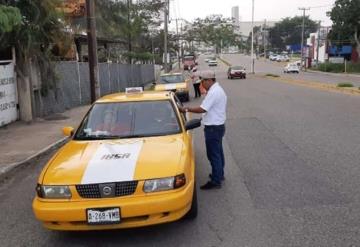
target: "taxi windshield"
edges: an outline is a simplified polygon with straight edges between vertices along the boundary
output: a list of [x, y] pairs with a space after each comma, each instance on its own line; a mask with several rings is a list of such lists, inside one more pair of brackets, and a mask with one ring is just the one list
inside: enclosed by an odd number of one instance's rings
[[161, 101], [122, 102], [110, 103], [98, 103], [94, 105], [83, 121], [80, 127], [75, 135], [74, 139], [79, 140], [93, 140], [114, 139], [127, 138], [144, 137], [170, 135], [171, 134], [179, 133], [181, 130], [176, 113], [172, 104], [169, 100], [163, 100]]
[[178, 75], [170, 75], [160, 76], [160, 82], [161, 84], [174, 83], [180, 83], [185, 81], [184, 76], [180, 74]]

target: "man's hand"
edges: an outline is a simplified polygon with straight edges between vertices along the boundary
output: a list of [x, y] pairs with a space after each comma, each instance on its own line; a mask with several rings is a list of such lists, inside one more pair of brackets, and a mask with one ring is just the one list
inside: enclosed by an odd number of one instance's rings
[[186, 107], [179, 107], [179, 111], [182, 113], [184, 113], [188, 111], [188, 108]]

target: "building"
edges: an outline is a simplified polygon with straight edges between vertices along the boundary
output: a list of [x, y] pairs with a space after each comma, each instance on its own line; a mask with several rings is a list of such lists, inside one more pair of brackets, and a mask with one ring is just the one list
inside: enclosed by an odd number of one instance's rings
[[[239, 21], [239, 30], [242, 36], [247, 38], [248, 37], [249, 37], [252, 30], [252, 23], [251, 21], [247, 21], [245, 22], [241, 21], [240, 23]], [[271, 28], [274, 27], [277, 22], [278, 21], [270, 21], [264, 20], [262, 21], [254, 21], [254, 27], [257, 26], [265, 27], [265, 29]]]
[[239, 11], [239, 6], [235, 6], [231, 8], [231, 17], [235, 26], [239, 27], [240, 20]]

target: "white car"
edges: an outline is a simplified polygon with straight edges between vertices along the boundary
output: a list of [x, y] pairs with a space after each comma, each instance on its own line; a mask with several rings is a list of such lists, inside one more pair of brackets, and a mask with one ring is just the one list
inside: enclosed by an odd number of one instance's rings
[[273, 54], [269, 56], [270, 61], [276, 61], [278, 55], [274, 54]]
[[279, 62], [288, 62], [290, 60], [288, 56], [286, 55], [279, 55], [276, 57], [276, 61]]
[[210, 61], [209, 59], [208, 66], [217, 66], [218, 64], [217, 65], [217, 60], [211, 59]]
[[284, 73], [299, 73], [300, 69], [299, 68], [296, 64], [290, 63], [288, 64], [284, 67]]

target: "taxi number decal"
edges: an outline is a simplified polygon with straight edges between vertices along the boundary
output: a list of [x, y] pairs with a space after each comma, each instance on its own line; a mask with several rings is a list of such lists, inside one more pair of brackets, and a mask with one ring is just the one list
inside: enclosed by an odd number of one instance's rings
[[129, 181], [133, 180], [134, 175], [137, 162], [143, 143], [141, 142], [137, 142], [130, 144], [102, 144], [95, 153], [93, 157], [89, 162], [83, 175], [81, 183], [83, 184], [98, 183]]

